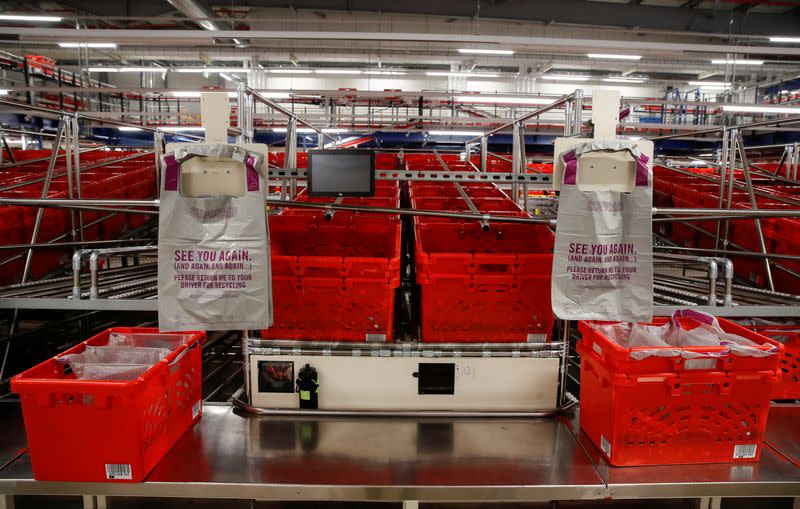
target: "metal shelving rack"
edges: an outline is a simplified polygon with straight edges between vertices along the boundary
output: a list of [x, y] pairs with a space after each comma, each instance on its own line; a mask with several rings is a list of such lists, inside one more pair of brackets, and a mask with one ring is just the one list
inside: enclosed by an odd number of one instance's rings
[[[310, 458], [302, 448], [293, 448], [283, 461], [312, 461], [322, 468], [335, 458], [337, 467], [367, 462], [373, 470], [384, 470], [387, 476], [376, 479], [363, 469], [347, 486], [327, 479], [278, 473], [268, 463], [279, 445], [264, 444], [264, 428], [277, 434], [279, 440], [293, 440], [310, 425], [312, 436], [322, 437], [325, 429], [341, 424], [342, 416], [325, 415], [252, 417], [245, 420], [235, 414], [229, 403], [242, 395], [242, 359], [249, 347], [271, 347], [231, 333], [213, 340], [212, 349], [220, 350], [207, 358], [206, 414], [200, 425], [182, 439], [143, 484], [40, 483], [33, 480], [27, 455], [0, 451], [0, 507], [12, 504], [11, 495], [83, 495], [86, 507], [100, 507], [108, 496], [214, 498], [409, 501], [510, 501], [662, 497], [699, 497], [706, 507], [718, 507], [718, 496], [797, 496], [800, 492], [800, 469], [786, 461], [787, 453], [777, 445], [771, 446], [755, 469], [737, 465], [620, 469], [609, 466], [578, 429], [574, 414], [543, 421], [522, 420], [522, 416], [500, 421], [467, 415], [442, 421], [440, 416], [404, 418], [419, 438], [431, 421], [459, 434], [483, 423], [496, 432], [501, 427], [508, 433], [505, 440], [476, 444], [472, 451], [435, 449], [431, 444], [406, 451], [401, 463], [389, 453], [382, 459], [359, 452], [372, 426], [397, 425], [399, 417], [378, 416], [371, 420], [344, 416], [343, 445], [352, 452], [338, 455], [316, 447]], [[146, 265], [81, 274], [79, 262], [74, 276], [0, 289], [0, 308], [123, 311], [156, 311], [151, 268]], [[565, 135], [581, 134], [582, 94], [575, 93], [505, 124], [493, 132], [510, 129], [514, 135], [510, 173], [484, 173], [489, 132], [469, 142], [467, 154], [478, 147], [482, 163], [476, 172], [417, 171], [391, 170], [377, 172], [377, 180], [430, 180], [458, 182], [490, 181], [508, 185], [517, 199], [527, 199], [529, 190], [550, 190], [550, 176], [526, 173], [523, 137], [526, 120], [565, 104]], [[708, 264], [708, 282], [700, 278], [686, 279], [695, 298], [708, 304], [697, 307], [720, 316], [800, 317], [800, 301], [791, 296], [739, 287], [723, 275], [723, 301], [719, 306], [716, 297], [718, 279]], [[297, 124], [311, 126], [322, 140], [326, 134], [306, 120], [244, 86], [238, 90], [238, 137], [243, 142], [252, 141], [255, 102], [265, 104], [288, 119], [287, 139], [295, 139]], [[129, 200], [43, 199], [0, 199], [0, 204], [66, 208], [80, 211], [94, 207], [129, 212], [135, 207], [155, 215], [158, 200]], [[269, 178], [281, 183], [283, 199], [269, 199], [268, 205], [317, 207], [330, 210], [351, 210], [355, 207], [293, 202], [297, 180], [305, 179], [305, 171], [291, 167], [298, 147], [290, 142], [286, 148], [286, 167], [269, 169]], [[737, 210], [719, 209], [655, 209], [666, 220], [689, 220], [710, 215], [725, 218], [800, 217], [800, 210]], [[69, 145], [68, 153], [76, 154], [80, 142], [77, 120], [129, 125], [118, 121], [60, 111], [62, 127], [56, 137]], [[566, 389], [569, 363], [569, 328], [561, 327], [561, 340], [549, 344], [548, 350], [557, 351], [562, 360], [560, 404], [568, 408], [573, 400]], [[83, 256], [124, 258], [152, 248], [151, 244], [124, 248], [84, 247]], [[768, 440], [787, 448], [796, 447], [800, 440], [779, 442], [777, 438], [794, 433], [783, 419], [768, 431]], [[439, 482], [424, 475], [431, 461], [439, 462], [458, 482]], [[662, 256], [665, 262], [686, 266], [708, 263], [703, 256]], [[515, 219], [451, 213], [455, 217], [501, 222]], [[739, 126], [744, 128], [798, 122], [798, 117]], [[19, 422], [13, 426], [10, 442], [24, 448]], [[502, 482], [480, 481], [499, 468], [508, 473]], [[464, 470], [474, 457], [491, 458], [495, 463]], [[656, 305], [655, 314], [668, 314], [686, 303]], [[429, 214], [405, 209], [369, 209], [394, 214]], [[144, 127], [154, 135], [156, 154], [164, 140], [160, 131]], [[553, 217], [539, 216], [519, 221], [552, 224]], [[527, 454], [497, 455], [512, 445]], [[69, 171], [78, 179], [82, 168], [78, 159]], [[389, 443], [373, 442], [376, 452], [386, 451]], [[738, 302], [749, 291], [756, 294], [744, 304]], [[43, 247], [33, 242], [26, 247], [28, 253]], [[760, 298], [771, 299], [768, 305], [752, 304]], [[0, 105], [18, 107], [16, 103], [0, 100]], [[771, 253], [753, 253], [769, 261]], [[722, 127], [705, 133], [730, 132]], [[529, 443], [533, 426], [538, 438]], [[752, 183], [744, 184], [753, 197]], [[125, 287], [134, 281], [142, 284], [137, 287]], [[52, 163], [46, 181], [53, 177]]]

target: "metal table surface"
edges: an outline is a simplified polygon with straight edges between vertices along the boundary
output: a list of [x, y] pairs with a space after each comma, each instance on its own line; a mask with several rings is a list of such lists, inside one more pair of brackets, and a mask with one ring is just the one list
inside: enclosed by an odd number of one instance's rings
[[[608, 465], [588, 438], [577, 428], [577, 416], [549, 419], [325, 417], [280, 417], [244, 416], [226, 405], [208, 405], [200, 422], [186, 434], [155, 468], [143, 484], [34, 482], [27, 453], [0, 471], [0, 494], [49, 495], [85, 495], [292, 500], [455, 501], [521, 501], [620, 498], [675, 498], [739, 496], [800, 497], [800, 469], [778, 450], [800, 451], [800, 434], [790, 426], [800, 418], [800, 407], [779, 411], [769, 424], [768, 441], [758, 464], [719, 464], [616, 468]], [[786, 443], [778, 444], [774, 437], [785, 437]]]
[[605, 497], [605, 485], [565, 424], [557, 419], [479, 419], [271, 417], [243, 416], [228, 406], [206, 406], [201, 421], [189, 432], [185, 434], [141, 484], [37, 482], [33, 478], [28, 454], [0, 472], [0, 493], [213, 498], [293, 500], [378, 500], [475, 501], [596, 499]]

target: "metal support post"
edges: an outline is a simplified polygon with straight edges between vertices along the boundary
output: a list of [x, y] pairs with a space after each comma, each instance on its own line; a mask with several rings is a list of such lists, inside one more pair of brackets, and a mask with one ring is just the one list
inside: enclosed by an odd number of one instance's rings
[[249, 344], [249, 330], [242, 330], [242, 348], [243, 362], [244, 384], [243, 386], [244, 390], [244, 401], [251, 405], [252, 400], [251, 396], [250, 379]]
[[[65, 163], [68, 188], [68, 198], [71, 199], [75, 198], [72, 167], [73, 159], [71, 151], [72, 151], [72, 123], [70, 118], [66, 123], [66, 133], [65, 137], [66, 145], [66, 152]], [[69, 211], [70, 225], [70, 237], [73, 242], [77, 240], [78, 236], [78, 232], [76, 230], [76, 210], [72, 209]], [[73, 148], [77, 150], [77, 146]]]
[[480, 171], [484, 172], [488, 171], [487, 165], [488, 149], [488, 137], [483, 135], [480, 139]]
[[569, 101], [564, 104], [564, 120], [563, 133], [566, 138], [572, 134], [573, 122], [573, 114], [572, 116], [573, 102]]
[[573, 94], [573, 123], [571, 135], [580, 135], [581, 131], [582, 121], [583, 95], [583, 89], [576, 89]]
[[160, 191], [162, 174], [163, 170], [162, 161], [164, 154], [165, 145], [164, 142], [164, 134], [160, 131], [156, 131], [154, 134], [154, 152], [155, 162], [156, 180], [155, 178], [156, 186], [156, 197], [160, 199]]
[[[72, 148], [71, 154], [73, 161], [72, 165], [75, 179], [76, 195], [79, 200], [82, 196], [80, 150], [79, 151], [80, 142], [80, 129], [77, 112], [74, 116], [67, 120], [72, 122], [71, 132], [72, 136], [71, 140]], [[78, 210], [78, 231], [80, 240], [83, 241], [85, 236], [84, 227], [84, 218], [83, 211]], [[68, 153], [66, 157], [70, 157]]]
[[6, 494], [0, 494], [0, 509], [15, 509], [14, 496]]
[[[520, 135], [521, 131], [521, 124], [518, 122], [514, 122], [512, 128], [512, 174], [516, 175], [520, 173], [520, 168], [524, 166], [524, 146], [520, 146], [521, 139]], [[515, 183], [511, 183], [511, 196], [515, 203], [519, 204], [519, 192], [520, 194], [519, 184]]]
[[570, 335], [570, 322], [566, 320], [562, 320], [561, 323], [562, 343], [563, 341], [561, 359], [559, 392], [558, 397], [558, 406], [563, 406], [566, 402], [566, 386], [567, 370], [569, 357]]
[[[728, 149], [728, 163], [726, 179], [727, 179], [726, 201], [725, 208], [732, 209], [733, 192], [735, 180], [735, 172], [737, 156], [736, 145], [736, 141], [739, 132], [736, 128], [729, 130]], [[730, 222], [727, 219], [724, 223], [723, 248], [727, 250], [729, 239]]]
[[[290, 117], [287, 127], [287, 134], [285, 150], [285, 154], [284, 169], [295, 169], [297, 165], [297, 121], [295, 117]], [[297, 179], [291, 179], [289, 183], [289, 198], [294, 199], [297, 193]]]
[[[718, 199], [718, 208], [721, 209], [724, 203], [725, 194], [727, 165], [729, 154], [728, 146], [729, 142], [729, 133], [728, 129], [723, 127], [722, 134], [722, 148], [720, 154], [720, 187]], [[716, 226], [714, 249], [720, 249], [721, 229], [722, 223], [717, 221]]]
[[[736, 129], [733, 144], [738, 151], [741, 160], [750, 203], [753, 210], [758, 210], [757, 200], [753, 191], [753, 185], [748, 161], [741, 133]], [[767, 255], [767, 251], [762, 227], [760, 219], [754, 219], [759, 242], [759, 246], [762, 254]], [[764, 257], [764, 263], [768, 287], [771, 291], [775, 290], [769, 257]]]

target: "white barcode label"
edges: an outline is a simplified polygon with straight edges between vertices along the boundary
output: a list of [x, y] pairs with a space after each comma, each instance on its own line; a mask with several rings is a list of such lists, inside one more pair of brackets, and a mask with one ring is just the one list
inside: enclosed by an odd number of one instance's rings
[[385, 342], [386, 340], [386, 335], [384, 334], [373, 334], [367, 333], [366, 335], [365, 333], [365, 338], [366, 342]]
[[751, 459], [756, 457], [757, 448], [757, 444], [738, 444], [734, 446], [733, 459]]
[[105, 464], [106, 478], [109, 480], [123, 479], [126, 480], [132, 480], [132, 473], [130, 464]]
[[192, 419], [193, 419], [199, 415], [201, 410], [201, 400], [198, 400], [192, 407]]
[[602, 435], [601, 434], [601, 438], [600, 443], [602, 451], [606, 454], [606, 456], [610, 458], [611, 454], [611, 445], [606, 438]]
[[690, 370], [697, 370], [714, 369], [716, 366], [716, 359], [711, 358], [705, 359], [700, 358], [696, 359], [685, 359], [685, 369]]
[[547, 341], [547, 335], [545, 334], [533, 334], [529, 333], [527, 336], [527, 342], [532, 343], [536, 343], [543, 342]]

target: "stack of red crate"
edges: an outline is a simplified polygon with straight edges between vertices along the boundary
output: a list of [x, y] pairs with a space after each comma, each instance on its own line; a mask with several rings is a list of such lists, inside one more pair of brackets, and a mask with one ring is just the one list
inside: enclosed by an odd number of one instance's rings
[[[553, 323], [549, 291], [552, 261], [553, 235], [548, 227], [536, 224], [492, 223], [487, 226], [476, 220], [414, 216], [416, 280], [421, 289], [421, 341], [426, 342], [520, 342], [549, 340]], [[411, 182], [409, 188], [412, 207], [416, 209], [454, 211], [470, 213], [471, 209], [453, 183], [425, 182]], [[482, 215], [527, 217], [526, 213], [493, 183], [462, 184], [464, 192]], [[417, 161], [406, 159], [406, 168], [410, 170], [426, 169], [441, 170], [430, 159], [420, 157]]]
[[[280, 339], [359, 342], [392, 340], [395, 293], [400, 281], [400, 244], [401, 222], [397, 215], [336, 210], [331, 214], [319, 209], [286, 208], [282, 213], [269, 217], [269, 227], [271, 250], [274, 315], [274, 327], [262, 331], [262, 338]], [[399, 186], [397, 182], [377, 181], [375, 196], [367, 198], [345, 198], [341, 204], [371, 207], [399, 208]], [[303, 191], [296, 197], [296, 201], [312, 203], [333, 203], [336, 199], [310, 197]]]
[[[713, 175], [717, 172], [712, 168], [694, 168], [689, 171], [700, 176], [694, 177], [663, 168], [655, 167], [654, 202], [655, 207], [704, 208], [714, 209], [719, 207], [720, 184], [698, 177], [705, 174]], [[760, 220], [767, 253], [794, 254], [800, 251], [800, 221], [792, 218], [765, 218]], [[668, 227], [659, 225], [657, 232], [671, 237], [677, 244], [687, 247], [713, 248], [718, 221], [695, 221], [690, 223], [674, 222]], [[791, 209], [795, 206], [778, 201], [782, 197], [797, 199], [800, 188], [786, 185], [772, 185], [773, 181], [769, 179], [757, 179], [753, 181], [755, 189], [768, 191], [771, 197], [755, 196], [758, 209]], [[735, 219], [728, 221], [728, 241], [746, 250], [760, 252], [761, 248], [754, 220], [750, 219]], [[733, 256], [735, 274], [762, 287], [766, 285], [766, 272], [763, 260], [757, 258]], [[794, 293], [800, 292], [800, 282], [794, 277], [774, 277], [776, 290]], [[749, 194], [744, 190], [733, 188], [731, 209], [751, 209]], [[794, 271], [800, 271], [800, 262], [792, 260], [777, 260], [778, 263]], [[743, 172], [737, 169], [735, 175], [736, 181], [743, 182]], [[725, 223], [720, 222], [720, 236], [724, 239]], [[772, 271], [778, 274], [782, 272], [778, 269]], [[723, 197], [727, 200], [727, 188]], [[725, 200], [723, 208], [728, 206]]]
[[[83, 152], [80, 156], [81, 167], [89, 167], [80, 172], [80, 189], [82, 198], [154, 198], [156, 189], [156, 179], [153, 155], [146, 155], [119, 162], [120, 158], [136, 155], [135, 151], [97, 151]], [[20, 198], [42, 198], [43, 182], [49, 162], [50, 150], [14, 150], [14, 158], [16, 162], [30, 161], [25, 164], [0, 171], [0, 188], [15, 185], [19, 186], [0, 192], [0, 196]], [[129, 229], [141, 225], [147, 217], [140, 214], [116, 214], [98, 211], [83, 211], [84, 240], [112, 239]], [[5, 245], [30, 242], [37, 211], [34, 207], [5, 206], [0, 208], [0, 225], [8, 234], [3, 236], [0, 242]], [[45, 208], [36, 242], [44, 243], [70, 233], [70, 213], [65, 209]], [[35, 251], [30, 276], [37, 278], [49, 273], [70, 260], [71, 250], [49, 250]], [[69, 198], [69, 188], [66, 172], [66, 158], [59, 157], [54, 168], [54, 177], [49, 187], [48, 198]], [[21, 276], [23, 260], [6, 263], [0, 279], [0, 285], [18, 281]], [[20, 253], [7, 251], [0, 255], [0, 261]], [[77, 183], [73, 181], [73, 197], [77, 197]], [[33, 180], [40, 182], [25, 183]]]

